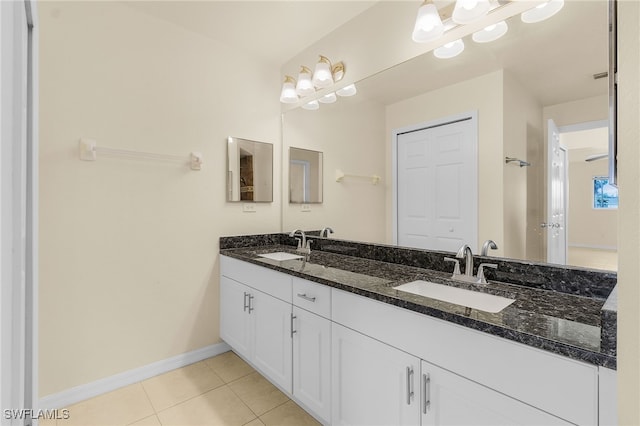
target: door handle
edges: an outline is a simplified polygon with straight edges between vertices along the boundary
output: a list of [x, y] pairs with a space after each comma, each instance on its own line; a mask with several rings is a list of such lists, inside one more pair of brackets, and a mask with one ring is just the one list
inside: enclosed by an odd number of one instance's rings
[[427, 372], [427, 374], [423, 374], [423, 381], [422, 379], [423, 385], [423, 391], [424, 399], [423, 408], [423, 412], [425, 415], [428, 411], [430, 407], [430, 376]]
[[411, 405], [411, 400], [414, 395], [413, 386], [413, 375], [414, 373], [413, 368], [408, 366], [407, 368], [406, 366], [407, 392], [407, 405]]
[[294, 333], [297, 333], [297, 330], [294, 329], [294, 321], [297, 317], [292, 313], [290, 318], [290, 322], [291, 338], [293, 338]]
[[254, 310], [252, 300], [253, 302], [254, 296], [248, 293], [248, 311], [250, 315], [253, 310]]

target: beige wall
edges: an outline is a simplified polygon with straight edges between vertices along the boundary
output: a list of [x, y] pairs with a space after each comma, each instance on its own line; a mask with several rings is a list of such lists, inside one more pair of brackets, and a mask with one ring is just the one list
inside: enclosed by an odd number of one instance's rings
[[618, 283], [618, 375], [619, 421], [621, 425], [640, 425], [640, 343], [640, 167], [640, 81], [640, 3], [634, 0], [623, 0], [618, 2], [618, 72], [619, 96], [618, 101], [619, 115], [618, 119], [619, 141], [618, 163], [619, 167], [619, 190], [620, 200], [618, 230], [619, 256]]
[[[617, 209], [593, 209], [593, 178], [597, 176], [608, 176], [608, 162], [604, 160], [589, 162], [584, 161], [581, 157], [569, 163], [569, 212], [568, 242], [569, 246], [592, 247], [606, 249], [615, 249], [617, 245], [617, 231], [618, 215]], [[571, 159], [571, 151], [568, 155]]]
[[[287, 231], [295, 229], [319, 229], [329, 226], [336, 232], [331, 237], [351, 240], [384, 243], [386, 216], [385, 199], [386, 189], [389, 183], [385, 173], [386, 155], [384, 121], [384, 108], [375, 102], [363, 101], [357, 97], [350, 98], [339, 98], [335, 104], [322, 105], [318, 111], [310, 111], [299, 109], [285, 113], [283, 119], [283, 137], [285, 153], [284, 176], [288, 176], [288, 146], [323, 152], [324, 173], [323, 204], [310, 204], [311, 211], [303, 212], [300, 204], [289, 204], [286, 199], [283, 210], [283, 228]], [[374, 186], [370, 180], [347, 177], [341, 182], [335, 181], [336, 169], [348, 174], [368, 176], [377, 175], [381, 177], [381, 182]], [[288, 193], [288, 182], [285, 178], [283, 193]]]
[[[226, 137], [230, 135], [274, 143], [275, 171], [281, 168], [278, 70], [268, 68], [229, 47], [148, 16], [116, 2], [43, 2], [39, 4], [40, 30], [40, 195], [40, 395], [45, 396], [219, 342], [218, 309], [218, 237], [227, 235], [280, 231], [280, 173], [276, 173], [274, 203], [258, 204], [256, 213], [242, 214], [240, 204], [225, 203]], [[98, 156], [96, 163], [79, 161], [77, 145], [80, 137], [94, 137], [100, 146], [187, 156], [191, 150], [204, 153], [203, 171], [196, 172], [172, 163]]]
[[[498, 254], [503, 253], [503, 190], [502, 186], [504, 166], [503, 159], [503, 71], [498, 71], [389, 105], [386, 112], [387, 156], [387, 175], [391, 177], [391, 132], [396, 129], [427, 122], [466, 112], [478, 111], [478, 170], [479, 174], [478, 189], [478, 239], [479, 243], [487, 239], [493, 239], [499, 247]], [[387, 225], [388, 241], [392, 240], [392, 226], [391, 219], [392, 199], [390, 187], [387, 196], [388, 221]]]
[[542, 199], [544, 192], [540, 190], [543, 183], [544, 163], [541, 157], [543, 140], [542, 135], [542, 108], [538, 101], [510, 73], [504, 72], [504, 97], [503, 118], [504, 128], [502, 160], [506, 157], [517, 158], [528, 162], [532, 165], [521, 168], [517, 162], [504, 163], [503, 186], [504, 220], [503, 254], [510, 258], [535, 260], [534, 254], [541, 251], [542, 242], [538, 225], [541, 221]]

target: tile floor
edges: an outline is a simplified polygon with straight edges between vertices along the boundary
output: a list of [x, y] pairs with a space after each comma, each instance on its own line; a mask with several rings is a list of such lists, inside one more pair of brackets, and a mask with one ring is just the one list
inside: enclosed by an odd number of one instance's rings
[[255, 426], [288, 425], [295, 426], [320, 425], [317, 421], [271, 384], [232, 351], [222, 354], [73, 405], [65, 408], [69, 409], [69, 419], [40, 421], [40, 426], [102, 426], [133, 425], [140, 426], [163, 425], [189, 426], [194, 425], [239, 425]]

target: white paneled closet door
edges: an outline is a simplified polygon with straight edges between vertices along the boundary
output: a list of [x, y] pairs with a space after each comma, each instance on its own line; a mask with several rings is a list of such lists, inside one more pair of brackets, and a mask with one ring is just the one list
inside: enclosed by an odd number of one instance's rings
[[434, 124], [397, 134], [397, 151], [396, 180], [397, 190], [397, 244], [404, 246], [434, 250], [455, 251], [463, 244], [467, 244], [475, 251], [477, 247], [478, 222], [477, 218], [478, 204], [477, 147], [477, 124], [474, 116], [469, 116], [461, 119]]

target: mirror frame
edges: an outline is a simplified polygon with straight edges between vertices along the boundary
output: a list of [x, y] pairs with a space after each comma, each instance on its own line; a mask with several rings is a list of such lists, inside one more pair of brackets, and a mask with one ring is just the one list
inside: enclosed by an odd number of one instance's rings
[[[255, 141], [247, 139], [229, 136], [227, 140], [226, 183], [226, 202], [233, 202], [256, 203], [268, 203], [273, 202], [273, 188], [274, 184], [273, 173], [274, 163], [273, 148], [273, 144], [264, 142]], [[238, 172], [239, 177], [237, 191], [237, 199], [235, 199], [234, 192], [234, 185], [233, 170], [230, 163], [237, 161], [232, 156], [232, 145], [237, 145], [239, 150], [241, 144], [249, 145], [252, 147], [259, 147], [268, 148], [268, 161], [265, 157], [263, 164], [268, 164], [268, 171], [269, 177], [264, 179], [270, 181], [267, 183], [260, 181], [257, 182], [254, 175], [251, 187], [260, 187], [265, 186], [264, 191], [264, 196], [256, 200], [245, 200], [241, 199], [240, 173]], [[238, 151], [237, 166], [238, 171], [241, 168], [239, 151]], [[257, 192], [263, 193], [263, 190], [257, 191], [253, 190], [254, 195]]]

